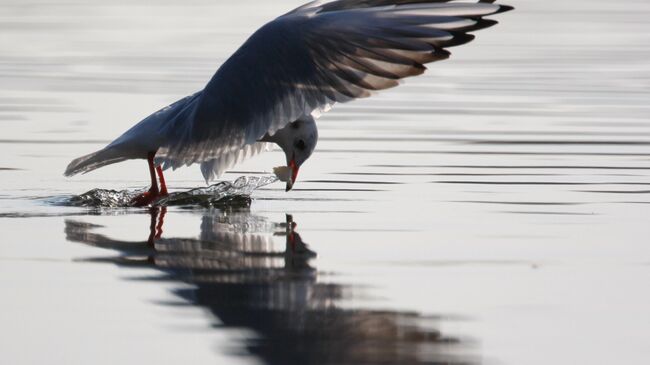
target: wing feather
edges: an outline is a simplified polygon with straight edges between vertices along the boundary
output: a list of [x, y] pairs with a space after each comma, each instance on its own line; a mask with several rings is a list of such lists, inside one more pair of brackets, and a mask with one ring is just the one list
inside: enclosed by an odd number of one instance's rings
[[200, 166], [202, 173], [207, 183], [208, 182], [214, 179], [231, 168], [247, 159], [265, 151], [270, 151], [272, 148], [272, 144], [263, 142], [258, 142], [260, 143], [250, 144], [245, 146], [241, 149], [237, 151], [224, 154], [217, 158], [202, 162]]
[[325, 3], [318, 1], [307, 4], [267, 24], [255, 33], [220, 68], [202, 92], [196, 108], [187, 119], [177, 119], [166, 126], [167, 141], [158, 153], [168, 166], [174, 168], [195, 163], [203, 163], [204, 175], [212, 177], [250, 153], [251, 147], [264, 135], [274, 133], [299, 117], [329, 109], [333, 104], [370, 96], [373, 92], [397, 86], [400, 79], [422, 74], [426, 69], [425, 64], [448, 58], [450, 54], [445, 48], [467, 43], [475, 37], [467, 32], [489, 27], [497, 23], [483, 17], [512, 9], [489, 1], [464, 2], [441, 0], [341, 0]]

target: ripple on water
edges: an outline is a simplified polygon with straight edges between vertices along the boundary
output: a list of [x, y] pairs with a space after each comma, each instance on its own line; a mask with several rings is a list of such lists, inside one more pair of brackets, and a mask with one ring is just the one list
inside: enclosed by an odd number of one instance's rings
[[[155, 201], [153, 206], [175, 206], [234, 207], [249, 206], [251, 201], [250, 195], [257, 189], [277, 181], [276, 176], [243, 176], [232, 182], [223, 181], [207, 187], [172, 193]], [[94, 189], [83, 194], [63, 199], [54, 203], [58, 205], [80, 207], [108, 208], [133, 207], [133, 199], [146, 190], [118, 190]]]

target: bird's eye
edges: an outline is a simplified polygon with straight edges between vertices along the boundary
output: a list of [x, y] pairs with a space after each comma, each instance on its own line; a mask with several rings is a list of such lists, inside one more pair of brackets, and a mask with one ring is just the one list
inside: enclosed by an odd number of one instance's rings
[[297, 148], [299, 150], [304, 150], [306, 148], [306, 144], [304, 140], [300, 139], [294, 143], [295, 148]]

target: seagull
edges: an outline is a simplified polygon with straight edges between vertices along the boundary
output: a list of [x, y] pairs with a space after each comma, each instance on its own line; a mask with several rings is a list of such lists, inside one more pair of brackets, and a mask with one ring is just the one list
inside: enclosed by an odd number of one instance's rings
[[207, 183], [238, 163], [277, 144], [285, 152], [287, 167], [276, 173], [286, 184], [286, 191], [291, 190], [296, 181], [300, 167], [312, 154], [317, 144], [318, 132], [314, 118], [327, 111], [335, 104], [371, 96], [377, 91], [394, 87], [404, 78], [420, 75], [426, 71], [425, 64], [450, 58], [447, 48], [464, 44], [474, 39], [472, 32], [493, 26], [497, 21], [485, 17], [513, 10], [510, 6], [495, 4], [495, 0], [339, 0], [310, 2], [271, 21], [258, 30], [221, 66], [203, 89], [156, 112], [135, 125], [103, 149], [72, 161], [64, 172], [65, 177], [86, 173], [104, 166], [132, 159], [147, 159], [152, 187], [132, 202], [136, 206], [145, 206], [168, 194], [163, 171], [198, 164]]

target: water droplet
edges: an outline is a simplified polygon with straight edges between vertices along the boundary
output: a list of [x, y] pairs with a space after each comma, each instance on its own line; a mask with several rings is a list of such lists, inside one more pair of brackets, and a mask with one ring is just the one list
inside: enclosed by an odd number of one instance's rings
[[[155, 201], [152, 205], [159, 206], [189, 206], [220, 207], [242, 207], [249, 206], [251, 201], [250, 195], [257, 189], [277, 181], [277, 176], [243, 176], [232, 182], [223, 181], [204, 188], [199, 188], [181, 192], [174, 192]], [[83, 194], [61, 201], [61, 205], [81, 207], [128, 207], [133, 206], [132, 199], [146, 190], [124, 190], [120, 191], [100, 189], [94, 189]]]

